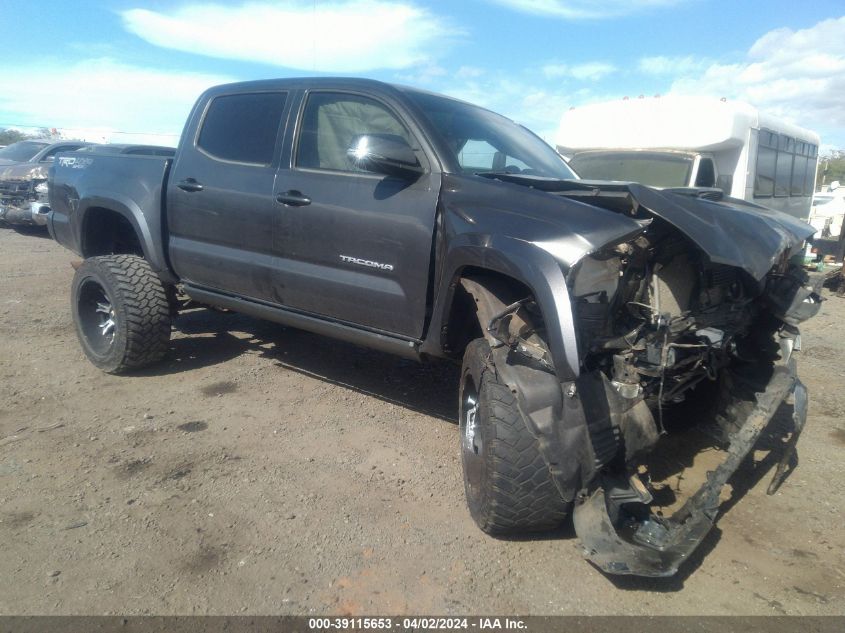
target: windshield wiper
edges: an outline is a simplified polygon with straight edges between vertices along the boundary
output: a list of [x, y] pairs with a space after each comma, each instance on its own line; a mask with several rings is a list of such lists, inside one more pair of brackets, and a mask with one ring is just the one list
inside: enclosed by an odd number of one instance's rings
[[512, 172], [504, 170], [491, 170], [487, 171], [481, 171], [473, 172], [474, 175], [490, 178], [496, 178], [500, 177], [516, 179], [527, 179], [543, 181], [553, 181], [568, 180], [567, 178], [541, 175], [535, 173], [517, 172]]
[[481, 171], [477, 171], [471, 172], [475, 175], [483, 176], [487, 177], [491, 176], [508, 175], [519, 175], [515, 172], [511, 172], [506, 170], [485, 170]]

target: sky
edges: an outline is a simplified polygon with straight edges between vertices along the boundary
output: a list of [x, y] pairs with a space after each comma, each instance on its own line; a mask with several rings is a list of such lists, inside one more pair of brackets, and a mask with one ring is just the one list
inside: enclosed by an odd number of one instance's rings
[[552, 141], [562, 113], [574, 106], [641, 95], [696, 94], [743, 101], [821, 134], [822, 150], [845, 149], [845, 3], [840, 1], [724, 0], [260, 0], [234, 2], [112, 0], [40, 1], [2, 0], [3, 14], [9, 16], [3, 39], [3, 80], [0, 86], [0, 127], [49, 127], [119, 141], [156, 142], [175, 146], [192, 103], [206, 87], [222, 83], [263, 78], [321, 75], [363, 76], [449, 94], [503, 113]]

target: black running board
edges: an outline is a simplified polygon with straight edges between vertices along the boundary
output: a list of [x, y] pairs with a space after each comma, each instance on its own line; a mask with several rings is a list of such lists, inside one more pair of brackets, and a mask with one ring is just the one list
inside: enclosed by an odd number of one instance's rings
[[419, 360], [419, 341], [361, 328], [341, 322], [257, 301], [234, 296], [184, 283], [184, 290], [189, 297], [199, 303], [224, 308], [288, 326], [343, 340], [350, 343], [409, 358]]

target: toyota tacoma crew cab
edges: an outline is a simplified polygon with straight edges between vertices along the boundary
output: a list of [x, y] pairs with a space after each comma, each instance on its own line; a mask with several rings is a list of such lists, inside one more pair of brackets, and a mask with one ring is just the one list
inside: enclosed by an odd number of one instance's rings
[[[721, 490], [786, 400], [795, 412], [770, 489], [775, 490], [793, 466], [795, 444], [806, 417], [807, 393], [796, 374], [795, 353], [800, 346], [798, 324], [818, 311], [820, 299], [795, 261], [813, 228], [793, 218], [711, 189], [654, 189], [636, 183], [580, 181], [555, 151], [527, 129], [486, 109], [436, 94], [364, 79], [315, 78], [260, 81], [219, 86], [206, 91], [193, 107], [174, 158], [81, 153], [60, 155], [51, 173], [49, 231], [58, 242], [84, 258], [72, 281], [72, 311], [81, 346], [92, 363], [108, 373], [129, 372], [158, 361], [167, 355], [176, 289], [198, 303], [240, 312], [422, 361], [447, 358], [460, 363], [459, 434], [468, 509], [481, 530], [493, 534], [547, 530], [558, 526], [571, 514], [586, 557], [607, 574], [673, 575], [717, 519]], [[670, 517], [655, 511], [651, 461], [675, 431], [673, 412], [695, 398], [713, 406], [701, 423], [725, 459]]]

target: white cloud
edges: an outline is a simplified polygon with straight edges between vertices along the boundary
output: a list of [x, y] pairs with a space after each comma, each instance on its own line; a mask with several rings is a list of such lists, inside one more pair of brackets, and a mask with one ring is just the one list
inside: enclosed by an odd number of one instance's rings
[[309, 71], [350, 73], [378, 69], [401, 69], [427, 62], [433, 50], [442, 52], [446, 43], [459, 32], [430, 11], [408, 2], [388, 2], [384, 0], [339, 0], [318, 3], [290, 0], [286, 2], [252, 2], [231, 6], [207, 3], [197, 3], [159, 12], [145, 9], [131, 9], [121, 13], [126, 28], [154, 45], [214, 57], [256, 62]]
[[467, 79], [476, 78], [480, 77], [485, 74], [485, 70], [481, 68], [472, 66], [466, 66], [466, 65], [459, 68], [454, 75], [455, 79]]
[[157, 137], [157, 142], [175, 144], [193, 103], [207, 87], [233, 80], [224, 76], [161, 71], [122, 64], [106, 58], [81, 61], [67, 66], [53, 61], [15, 66], [4, 70], [4, 80], [16, 88], [0, 93], [0, 110], [5, 118], [15, 118], [9, 122], [39, 126], [96, 130], [106, 137], [112, 137], [114, 131], [139, 133], [119, 136], [121, 140], [143, 142], [153, 134], [166, 135]]
[[480, 78], [457, 83], [453, 82], [439, 86], [439, 91], [454, 97], [489, 109], [508, 117], [530, 129], [546, 140], [551, 143], [556, 131], [555, 127], [558, 123], [562, 114], [573, 102], [583, 100], [590, 91], [586, 89], [572, 94], [562, 91], [544, 89], [531, 81], [527, 81], [520, 78], [505, 78], [486, 75]]
[[524, 12], [572, 20], [587, 19], [603, 19], [616, 17], [650, 9], [667, 7], [679, 4], [687, 0], [606, 0], [599, 2], [592, 0], [493, 0], [499, 4]]
[[396, 78], [399, 82], [414, 85], [429, 85], [441, 78], [448, 75], [449, 71], [437, 64], [427, 64], [411, 72], [397, 73]]
[[684, 94], [705, 94], [745, 100], [764, 111], [787, 118], [797, 124], [818, 131], [825, 142], [834, 139], [839, 146], [845, 147], [845, 37], [845, 17], [820, 22], [808, 29], [794, 30], [783, 28], [771, 31], [759, 38], [749, 50], [744, 59], [733, 63], [712, 63], [694, 72], [685, 72], [674, 81], [670, 92]]
[[596, 81], [618, 70], [613, 64], [602, 62], [588, 62], [586, 63], [572, 65], [555, 63], [547, 64], [541, 68], [544, 75], [550, 79], [568, 77], [583, 81]]
[[675, 57], [663, 56], [642, 57], [638, 63], [638, 70], [646, 74], [653, 75], [679, 75], [704, 70], [711, 61], [693, 56], [679, 56]]

